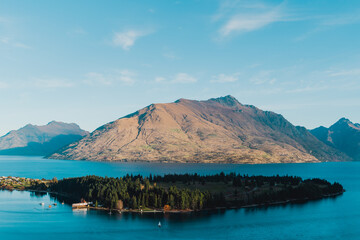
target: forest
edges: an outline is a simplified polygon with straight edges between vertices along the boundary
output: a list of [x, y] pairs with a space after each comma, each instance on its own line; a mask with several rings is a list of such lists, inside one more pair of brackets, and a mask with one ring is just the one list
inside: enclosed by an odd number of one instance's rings
[[211, 175], [187, 174], [173, 174], [150, 176], [144, 177], [140, 175], [128, 175], [116, 178], [110, 177], [89, 176], [72, 178], [66, 178], [61, 180], [51, 181], [48, 187], [49, 191], [65, 194], [79, 200], [84, 199], [89, 202], [93, 202], [96, 207], [101, 206], [111, 209], [119, 209], [118, 204], [121, 200], [121, 208], [136, 210], [145, 209], [156, 209], [160, 210], [165, 208], [168, 210], [196, 210], [220, 208], [241, 207], [251, 205], [263, 205], [292, 200], [311, 200], [340, 194], [344, 192], [342, 185], [336, 182], [332, 183], [325, 180], [316, 178], [303, 180], [302, 178], [293, 176], [251, 176], [232, 173], [227, 174], [223, 173]]

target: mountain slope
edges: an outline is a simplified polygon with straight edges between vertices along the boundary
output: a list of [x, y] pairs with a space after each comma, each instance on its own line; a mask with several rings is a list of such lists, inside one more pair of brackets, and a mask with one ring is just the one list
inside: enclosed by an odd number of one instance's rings
[[256, 163], [285, 162], [307, 162], [347, 160], [345, 155], [318, 140], [304, 128], [294, 126], [280, 115], [272, 112], [263, 111], [253, 106], [241, 105], [232, 95], [205, 101], [200, 101], [181, 99], [173, 103], [163, 104], [153, 104], [134, 113], [102, 126], [83, 139], [70, 145], [50, 156], [50, 158], [63, 159], [109, 161], [160, 161], [191, 162]]
[[24, 127], [17, 130], [10, 131], [10, 132], [0, 138], [0, 154], [5, 155], [48, 155], [61, 148], [80, 139], [88, 134], [88, 132], [84, 131], [77, 125], [73, 123], [69, 124], [60, 122], [53, 121], [43, 126], [38, 126], [29, 124]]
[[311, 133], [315, 136], [320, 140], [330, 146], [334, 147], [343, 152], [355, 160], [360, 162], [360, 124], [355, 124], [346, 118], [342, 118], [337, 122], [329, 128], [321, 127], [311, 130]]

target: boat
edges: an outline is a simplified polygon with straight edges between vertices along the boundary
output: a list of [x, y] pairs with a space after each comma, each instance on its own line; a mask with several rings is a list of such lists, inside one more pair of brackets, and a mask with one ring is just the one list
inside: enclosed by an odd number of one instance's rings
[[45, 205], [42, 201], [42, 203], [39, 204], [43, 206]]
[[48, 207], [51, 208], [53, 206], [49, 205]]
[[60, 203], [63, 205], [64, 205], [64, 202]]
[[160, 228], [162, 226], [160, 221], [159, 220], [158, 227]]

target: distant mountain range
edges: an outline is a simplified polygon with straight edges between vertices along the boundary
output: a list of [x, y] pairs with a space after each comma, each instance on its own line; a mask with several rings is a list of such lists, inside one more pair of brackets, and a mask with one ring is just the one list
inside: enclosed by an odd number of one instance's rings
[[38, 126], [29, 124], [24, 127], [17, 130], [10, 131], [10, 132], [0, 138], [0, 155], [36, 155], [45, 156], [50, 154], [69, 144], [79, 140], [88, 134], [88, 132], [81, 129], [77, 124], [52, 121], [46, 125], [42, 126]]
[[76, 142], [72, 143], [53, 154], [48, 158], [62, 159], [105, 161], [138, 161], [161, 162], [192, 162], [215, 163], [280, 163], [301, 162], [346, 161], [353, 159], [338, 149], [335, 144], [324, 143], [303, 127], [297, 127], [293, 125], [282, 116], [273, 112], [260, 110], [254, 106], [240, 104], [232, 95], [203, 101], [180, 99], [173, 103], [159, 104], [152, 104], [136, 112], [104, 125], [100, 127], [90, 134]]
[[352, 123], [349, 119], [343, 118], [337, 122], [329, 128], [321, 127], [309, 131], [320, 140], [330, 146], [339, 150], [343, 152], [353, 159], [353, 160], [360, 161], [360, 124]]

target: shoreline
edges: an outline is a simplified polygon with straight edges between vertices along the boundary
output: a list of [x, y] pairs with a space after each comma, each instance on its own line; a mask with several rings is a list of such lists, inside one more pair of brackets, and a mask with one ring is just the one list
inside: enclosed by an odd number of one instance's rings
[[[235, 165], [258, 165], [279, 164], [293, 164], [314, 163], [320, 163], [335, 162], [339, 162], [337, 161], [309, 161], [287, 162], [264, 162], [260, 163], [246, 162], [234, 162], [230, 161], [222, 162], [224, 161], [218, 162], [211, 162], [191, 161], [187, 161], [165, 160], [103, 160], [81, 159], [72, 159], [54, 158], [50, 158], [47, 156], [40, 156], [44, 159], [50, 160], [71, 161], [91, 162], [108, 163], [142, 163], [153, 164], [151, 163], [160, 164], [213, 164], [219, 164], [224, 165], [222, 164]], [[349, 161], [341, 161], [344, 162], [351, 162]]]
[[[166, 211], [159, 209], [148, 210], [144, 210], [122, 209], [124, 210], [106, 208], [104, 207], [95, 207], [91, 206], [84, 208], [79, 208], [77, 209], [87, 209], [99, 211], [107, 211], [112, 212], [112, 211], [120, 213], [118, 214], [127, 213], [165, 213], [163, 214], [170, 213], [175, 213], [179, 214], [195, 212], [213, 211], [218, 210], [227, 210], [254, 208], [258, 208], [276, 206], [287, 204], [305, 203], [307, 202], [319, 200], [335, 197], [342, 195], [345, 191], [337, 193], [324, 195], [318, 198], [312, 198], [314, 199], [309, 198], [299, 199], [291, 199], [283, 201], [279, 201], [270, 203], [250, 204], [251, 205], [238, 206], [220, 207], [201, 209], [203, 210], [194, 210], [188, 209], [184, 210], [176, 209]], [[75, 208], [72, 210], [76, 210], [77, 208]]]
[[[88, 206], [83, 208], [73, 208], [73, 210], [89, 209], [99, 211], [116, 212], [120, 214], [125, 213], [164, 213], [162, 214], [171, 213], [182, 214], [186, 213], [199, 212], [209, 211], [224, 210], [244, 209], [253, 208], [258, 208], [275, 206], [298, 203], [298, 204], [303, 203], [335, 197], [342, 195], [345, 191], [337, 193], [324, 195], [318, 198], [310, 199], [311, 198], [297, 199], [292, 199], [281, 201], [266, 203], [253, 204], [240, 206], [217, 207], [213, 208], [208, 208], [200, 210], [195, 210], [187, 209], [183, 210], [179, 209], [168, 210], [166, 211], [159, 209], [144, 210], [122, 209], [122, 210], [103, 207]], [[66, 194], [56, 192], [40, 190], [26, 189], [12, 189], [14, 190], [0, 189], [6, 191], [19, 191], [36, 192], [41, 193], [52, 194], [62, 196], [71, 199], [75, 199], [70, 196]]]
[[[345, 191], [341, 185], [337, 183], [331, 184], [325, 180], [317, 179], [307, 180], [319, 189], [319, 194], [292, 195], [300, 198], [290, 198], [291, 195], [281, 197], [257, 199], [253, 200], [245, 200], [232, 199], [228, 196], [227, 203], [224, 197], [224, 202], [215, 202], [206, 206], [198, 208], [197, 207], [180, 209], [180, 204], [173, 204], [171, 209], [168, 204], [158, 206], [161, 208], [154, 208], [154, 205], [143, 205], [144, 208], [136, 204], [134, 208], [128, 205], [123, 208], [122, 201], [117, 209], [113, 204], [105, 204], [105, 206], [98, 206], [91, 202], [87, 203], [84, 199], [80, 200], [85, 204], [75, 204], [73, 209], [89, 209], [107, 211], [112, 212], [112, 211], [121, 213], [123, 212], [146, 213], [183, 213], [231, 209], [250, 208], [258, 208], [270, 206], [282, 205], [292, 203], [305, 203], [309, 201], [313, 201], [342, 195]], [[70, 205], [79, 202], [79, 196], [73, 191], [65, 191], [61, 188], [53, 188], [51, 184], [58, 184], [58, 180], [55, 178], [52, 180], [40, 179], [35, 179], [7, 176], [9, 177], [1, 177], [2, 185], [0, 190], [17, 191], [25, 191], [53, 195], [57, 195], [56, 199]], [[244, 184], [242, 191], [249, 198], [248, 194], [252, 193], [259, 188], [256, 185], [246, 186], [246, 178]], [[80, 179], [95, 179], [100, 182], [101, 177], [91, 176], [85, 177], [64, 179], [60, 181], [77, 181]], [[273, 191], [269, 181], [267, 183], [261, 182], [261, 186], [265, 186], [265, 191]], [[296, 187], [305, 183], [298, 177], [290, 177], [286, 176], [286, 178], [295, 179], [300, 182], [296, 182]], [[101, 198], [92, 198], [93, 202], [96, 200], [102, 203]], [[329, 187], [335, 186], [334, 191], [329, 191]], [[237, 183], [235, 177], [231, 186]], [[277, 191], [283, 190], [285, 186], [281, 186]], [[264, 181], [262, 176], [257, 176], [261, 179], [258, 181]], [[325, 192], [320, 189], [322, 188], [328, 189]], [[277, 175], [272, 178], [282, 178]], [[326, 192], [331, 194], [320, 194]], [[75, 205], [82, 205], [77, 208]], [[74, 185], [69, 185], [71, 189]], [[227, 177], [233, 176], [234, 175], [228, 175]], [[285, 184], [278, 180], [281, 184]], [[139, 187], [141, 188], [140, 180]], [[222, 175], [215, 175], [219, 177]], [[150, 186], [148, 181], [148, 188]], [[224, 178], [227, 176], [223, 175]], [[116, 179], [111, 180], [115, 181]]]

